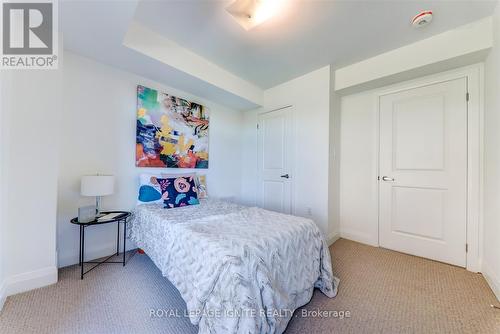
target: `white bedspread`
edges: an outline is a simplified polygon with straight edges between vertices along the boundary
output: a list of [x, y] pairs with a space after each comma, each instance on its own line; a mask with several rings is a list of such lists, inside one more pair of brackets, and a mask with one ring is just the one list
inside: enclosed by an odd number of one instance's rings
[[161, 205], [141, 205], [135, 210], [129, 229], [131, 239], [144, 250], [166, 277], [177, 287], [186, 303], [191, 323], [199, 325], [199, 333], [282, 333], [296, 308], [306, 304], [311, 298], [315, 286], [329, 297], [335, 297], [339, 280], [333, 276], [329, 250], [317, 226], [309, 219], [277, 213], [253, 207], [246, 207], [215, 200], [203, 200], [200, 205], [164, 210]]

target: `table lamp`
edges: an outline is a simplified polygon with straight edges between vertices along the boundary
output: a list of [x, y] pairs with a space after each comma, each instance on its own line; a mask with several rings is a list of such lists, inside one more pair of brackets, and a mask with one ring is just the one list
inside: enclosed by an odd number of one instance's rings
[[113, 194], [114, 190], [114, 176], [110, 175], [96, 175], [88, 175], [82, 176], [81, 183], [81, 196], [96, 196], [96, 215], [99, 215], [100, 212], [101, 196], [105, 196]]

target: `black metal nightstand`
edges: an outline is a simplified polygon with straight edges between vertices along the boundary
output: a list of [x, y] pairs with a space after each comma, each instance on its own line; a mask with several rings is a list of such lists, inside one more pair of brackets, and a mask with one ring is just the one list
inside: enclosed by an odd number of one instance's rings
[[[86, 274], [98, 266], [105, 263], [108, 264], [114, 264], [119, 263], [125, 266], [126, 262], [126, 233], [127, 219], [131, 216], [131, 212], [121, 211], [106, 211], [101, 214], [116, 213], [120, 213], [120, 215], [110, 220], [100, 222], [96, 219], [92, 221], [83, 223], [78, 222], [78, 217], [73, 218], [70, 222], [80, 227], [80, 245], [79, 264], [81, 268], [81, 280], [84, 276]], [[84, 261], [85, 243], [85, 229], [90, 226], [109, 224], [110, 223], [117, 223], [117, 246], [116, 253], [111, 255], [102, 261]], [[123, 223], [123, 261], [108, 261], [111, 257], [119, 255], [120, 231], [120, 223]], [[85, 272], [84, 270], [84, 264], [96, 264]], [[134, 255], [133, 253], [129, 258]]]

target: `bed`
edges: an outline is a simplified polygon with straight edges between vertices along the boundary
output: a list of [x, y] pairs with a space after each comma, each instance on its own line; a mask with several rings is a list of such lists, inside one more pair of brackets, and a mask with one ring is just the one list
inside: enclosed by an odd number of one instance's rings
[[319, 288], [327, 297], [335, 297], [339, 280], [333, 276], [329, 250], [320, 231], [312, 220], [265, 210], [212, 199], [203, 199], [200, 204], [165, 210], [161, 204], [137, 205], [128, 230], [129, 237], [149, 256], [165, 277], [169, 279], [179, 291], [187, 306], [187, 313], [192, 324], [199, 326], [199, 333], [281, 333], [285, 330], [294, 310], [310, 301], [314, 288]]

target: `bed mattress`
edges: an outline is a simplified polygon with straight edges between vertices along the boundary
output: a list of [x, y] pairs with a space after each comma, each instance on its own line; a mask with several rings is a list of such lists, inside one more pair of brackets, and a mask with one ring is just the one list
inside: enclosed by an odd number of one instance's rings
[[329, 251], [322, 235], [315, 223], [309, 219], [274, 212], [254, 207], [248, 207], [207, 198], [197, 205], [165, 210], [160, 204], [141, 205], [136, 208], [128, 230], [129, 236], [138, 246], [143, 249], [165, 276], [176, 286], [187, 305], [187, 314], [193, 324], [199, 326], [199, 333], [281, 333], [285, 330], [294, 310], [310, 301], [314, 288], [319, 288], [327, 297], [335, 297], [339, 280], [333, 276]]

